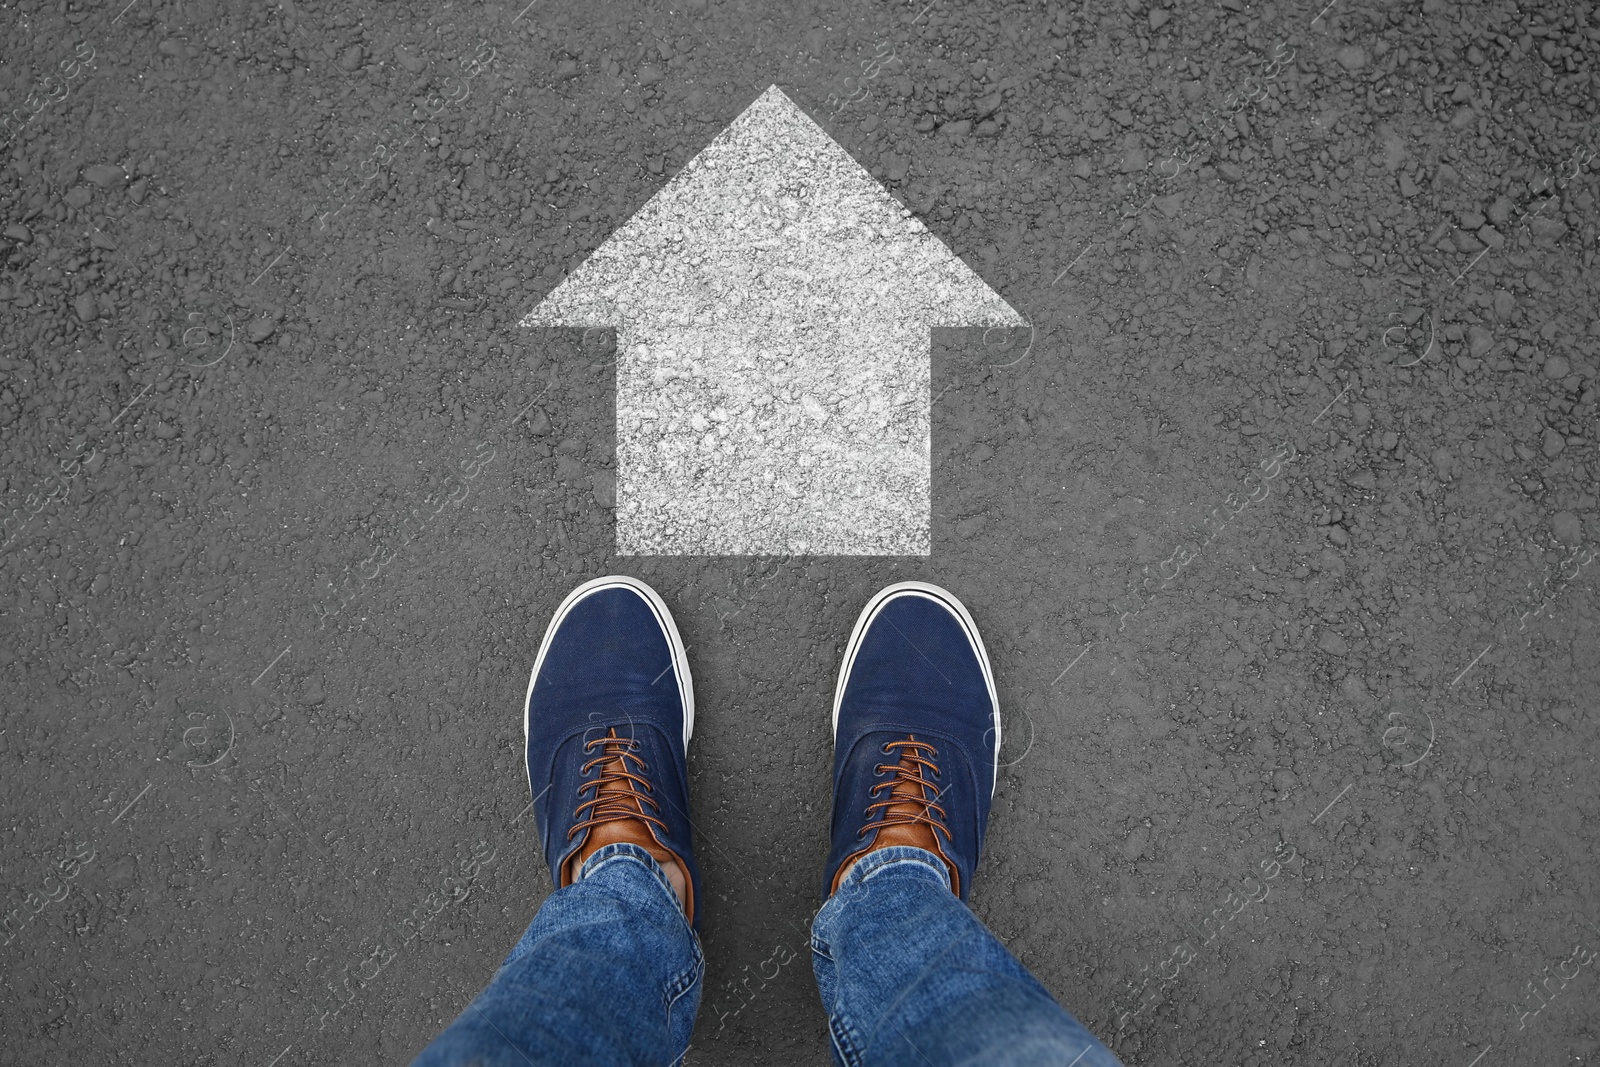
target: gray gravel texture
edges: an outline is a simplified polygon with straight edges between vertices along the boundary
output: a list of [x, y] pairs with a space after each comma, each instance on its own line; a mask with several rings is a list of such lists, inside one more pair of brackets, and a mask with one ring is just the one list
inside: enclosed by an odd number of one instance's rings
[[[996, 663], [1007, 742], [975, 910], [1129, 1064], [1541, 1065], [1592, 1062], [1597, 1048], [1596, 711], [1596, 151], [1600, 18], [1581, 3], [1010, 4], [409, 4], [15, 3], [1, 8], [0, 381], [0, 695], [3, 1061], [264, 1064], [404, 1062], [486, 981], [550, 887], [527, 819], [518, 702], [548, 613], [580, 579], [622, 569], [662, 590], [690, 646], [700, 710], [690, 758], [710, 969], [691, 1064], [825, 1063], [825, 1029], [805, 950], [829, 812], [829, 701], [841, 647], [863, 601], [883, 583], [913, 576], [949, 586], [974, 610]], [[610, 330], [521, 328], [516, 324], [774, 83], [1032, 325], [932, 331], [929, 556], [619, 557], [615, 540], [617, 342]]]

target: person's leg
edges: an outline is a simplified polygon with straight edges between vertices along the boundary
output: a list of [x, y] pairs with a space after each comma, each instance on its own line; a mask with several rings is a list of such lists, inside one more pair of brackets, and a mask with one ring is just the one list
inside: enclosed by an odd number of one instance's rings
[[682, 1059], [699, 1005], [703, 962], [697, 937], [699, 888], [688, 814], [686, 748], [693, 726], [693, 693], [682, 640], [661, 597], [641, 581], [613, 576], [585, 583], [566, 598], [550, 625], [536, 659], [523, 712], [529, 782], [541, 844], [556, 887], [490, 984], [414, 1062], [425, 1067], [674, 1064]]
[[698, 1009], [704, 965], [700, 946], [663, 871], [646, 850], [626, 842], [604, 846], [586, 861], [579, 879], [549, 896], [490, 984], [414, 1062], [413, 1067], [519, 1067], [551, 1065], [673, 1064], [684, 1054]]
[[950, 890], [948, 876], [937, 857], [920, 849], [898, 846], [876, 850], [854, 865], [813, 923], [813, 966], [829, 1022], [837, 1062], [852, 1065], [1035, 1065], [1053, 1067], [1115, 1067], [1117, 1059], [1073, 1018]]
[[966, 902], [986, 829], [1000, 739], [1000, 719], [989, 662], [971, 615], [951, 593], [922, 583], [899, 583], [880, 592], [866, 606], [846, 648], [834, 704], [835, 790], [831, 849], [824, 874], [825, 903], [813, 923], [813, 962], [836, 1061], [845, 1065], [1049, 1065], [1053, 1067], [1116, 1067], [1118, 1060], [1070, 1015], [970, 911]]

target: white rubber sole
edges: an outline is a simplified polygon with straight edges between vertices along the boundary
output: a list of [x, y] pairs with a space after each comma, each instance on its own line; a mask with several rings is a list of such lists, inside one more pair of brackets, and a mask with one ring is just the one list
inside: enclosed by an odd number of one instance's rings
[[859, 616], [844, 652], [832, 709], [832, 729], [835, 740], [842, 701], [854, 662], [865, 633], [879, 612], [894, 599], [904, 596], [919, 596], [933, 600], [951, 612], [960, 622], [979, 660], [993, 711], [993, 726], [996, 736], [991, 797], [998, 780], [998, 762], [1001, 740], [1001, 720], [991, 664], [975, 622], [961, 601], [946, 589], [929, 583], [905, 581], [886, 586], [870, 599]]
[[684, 710], [683, 742], [686, 751], [693, 727], [694, 709], [693, 687], [687, 661], [685, 647], [672, 615], [662, 599], [652, 587], [640, 580], [624, 575], [611, 575], [590, 580], [577, 587], [559, 605], [541, 643], [530, 678], [523, 705], [525, 752], [530, 730], [530, 709], [531, 695], [554, 635], [568, 613], [581, 601], [596, 591], [611, 588], [626, 588], [636, 593], [647, 602], [666, 636]]

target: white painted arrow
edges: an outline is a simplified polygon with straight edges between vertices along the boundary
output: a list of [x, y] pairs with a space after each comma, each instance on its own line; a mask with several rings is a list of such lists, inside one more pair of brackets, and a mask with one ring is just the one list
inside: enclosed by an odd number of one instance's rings
[[617, 327], [617, 551], [623, 555], [926, 554], [930, 551], [930, 327], [1027, 325], [1017, 313], [775, 86], [768, 89], [521, 321], [523, 326]]

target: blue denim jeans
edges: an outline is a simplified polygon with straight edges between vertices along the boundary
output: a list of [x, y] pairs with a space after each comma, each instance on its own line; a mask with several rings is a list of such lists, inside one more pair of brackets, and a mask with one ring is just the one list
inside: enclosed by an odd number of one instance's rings
[[[1115, 1057], [1066, 1012], [951, 891], [943, 862], [919, 848], [890, 847], [870, 853], [855, 865], [812, 923], [813, 966], [828, 1019], [834, 1059], [841, 1065], [932, 1067], [961, 1064], [1119, 1067]], [[626, 843], [602, 847], [585, 863], [580, 880], [551, 894], [488, 987], [415, 1060], [412, 1067], [520, 1067], [552, 1065], [676, 1065], [683, 1059], [699, 1004], [704, 966], [701, 950], [661, 869], [644, 849]]]

